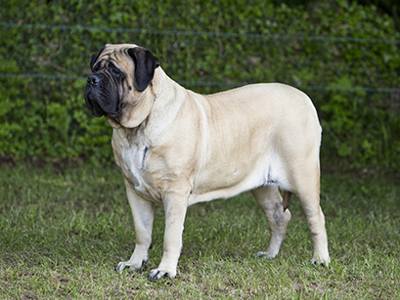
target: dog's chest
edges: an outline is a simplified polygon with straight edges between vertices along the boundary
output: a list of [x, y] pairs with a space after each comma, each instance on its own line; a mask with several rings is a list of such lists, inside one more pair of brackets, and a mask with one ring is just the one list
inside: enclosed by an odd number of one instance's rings
[[114, 154], [117, 164], [120, 168], [124, 176], [135, 189], [140, 194], [144, 197], [149, 199], [156, 200], [159, 198], [158, 192], [153, 188], [152, 180], [149, 180], [148, 170], [145, 166], [149, 156], [149, 148], [144, 144], [131, 144], [124, 140], [117, 137], [113, 141]]
[[140, 189], [143, 184], [143, 171], [145, 156], [148, 149], [144, 146], [142, 147], [125, 147], [121, 149], [121, 159], [122, 157], [121, 165], [122, 171], [127, 179], [129, 179], [134, 185], [136, 189]]

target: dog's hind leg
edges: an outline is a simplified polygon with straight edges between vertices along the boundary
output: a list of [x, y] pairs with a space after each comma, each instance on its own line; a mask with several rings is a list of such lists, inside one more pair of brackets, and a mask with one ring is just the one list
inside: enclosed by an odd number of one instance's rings
[[263, 186], [251, 191], [257, 201], [264, 211], [270, 226], [271, 234], [270, 238], [269, 245], [266, 252], [260, 252], [256, 254], [261, 257], [265, 257], [269, 259], [273, 258], [277, 256], [286, 233], [287, 226], [291, 218], [291, 215], [288, 209], [284, 209], [283, 204], [283, 200], [281, 196], [279, 191], [278, 186], [269, 186]]
[[[328, 239], [325, 227], [325, 217], [320, 206], [319, 185], [319, 175], [317, 180], [308, 180], [308, 182], [303, 182], [296, 187], [297, 191], [296, 193], [299, 198], [304, 211], [307, 217], [308, 225], [314, 246], [314, 254], [311, 261], [316, 264], [320, 264], [325, 266], [329, 265], [330, 261], [328, 249]], [[300, 180], [304, 181], [308, 178], [303, 176]], [[317, 188], [311, 188], [316, 185], [317, 185]]]
[[[308, 224], [311, 234], [314, 247], [314, 253], [311, 261], [316, 264], [320, 264], [326, 266], [330, 264], [330, 259], [328, 249], [328, 241], [325, 226], [325, 218], [320, 205], [320, 194], [319, 171], [316, 171], [311, 168], [301, 173], [292, 172], [293, 189], [295, 193], [299, 198], [304, 211], [307, 217]], [[306, 168], [304, 165], [302, 171]], [[308, 166], [312, 166], [311, 162]], [[319, 167], [314, 169], [319, 170]]]

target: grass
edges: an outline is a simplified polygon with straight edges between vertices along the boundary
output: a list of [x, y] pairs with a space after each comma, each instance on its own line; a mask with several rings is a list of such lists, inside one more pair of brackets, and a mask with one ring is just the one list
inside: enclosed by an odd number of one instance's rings
[[49, 167], [35, 168], [24, 165], [15, 167], [0, 166], [0, 299], [7, 299], [204, 299], [400, 299], [400, 187], [380, 177], [360, 178], [354, 175], [323, 175], [321, 204], [325, 213], [332, 262], [329, 268], [313, 267], [309, 262], [312, 255], [312, 245], [305, 217], [296, 198], [291, 201], [292, 218], [280, 255], [274, 260], [269, 261], [253, 256], [256, 252], [265, 250], [269, 236], [268, 225], [261, 210], [248, 192], [235, 198], [194, 205], [188, 211], [183, 239], [184, 246], [178, 267], [178, 278], [154, 283], [146, 279], [149, 271], [157, 266], [161, 257], [164, 218], [161, 206], [157, 206], [150, 260], [142, 273], [118, 274], [113, 271], [118, 262], [128, 259], [134, 246], [133, 222], [125, 194], [122, 177], [116, 167], [96, 167], [85, 165], [64, 169], [62, 173]]

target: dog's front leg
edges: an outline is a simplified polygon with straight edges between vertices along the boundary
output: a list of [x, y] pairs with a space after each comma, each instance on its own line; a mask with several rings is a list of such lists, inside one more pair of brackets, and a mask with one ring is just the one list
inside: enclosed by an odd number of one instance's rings
[[158, 268], [151, 271], [148, 277], [152, 280], [158, 280], [165, 277], [169, 277], [172, 278], [176, 276], [178, 260], [181, 252], [182, 244], [182, 235], [184, 226], [184, 222], [187, 209], [187, 197], [181, 195], [179, 196], [175, 194], [166, 196], [163, 201], [165, 213], [165, 228], [163, 250], [163, 254], [162, 259]]
[[154, 210], [153, 203], [145, 200], [138, 196], [134, 191], [129, 182], [125, 180], [126, 190], [128, 199], [132, 212], [136, 239], [136, 243], [134, 251], [130, 259], [127, 261], [119, 263], [116, 269], [119, 273], [126, 269], [138, 271], [146, 264], [148, 258], [148, 250], [151, 246], [152, 238], [151, 239], [154, 216]]

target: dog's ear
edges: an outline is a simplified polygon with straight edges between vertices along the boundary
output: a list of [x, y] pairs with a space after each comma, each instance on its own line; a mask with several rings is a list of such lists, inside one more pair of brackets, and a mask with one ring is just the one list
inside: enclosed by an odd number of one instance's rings
[[153, 79], [154, 75], [154, 70], [161, 65], [160, 64], [157, 58], [148, 50], [144, 48], [139, 47], [130, 48], [127, 52], [132, 58], [135, 64], [135, 69], [134, 78], [135, 88], [140, 92], [144, 91]]
[[105, 48], [107, 46], [103, 46], [98, 53], [92, 55], [89, 61], [89, 64], [92, 71], [93, 73], [93, 67], [98, 58]]

